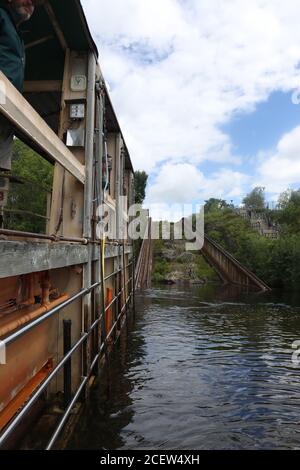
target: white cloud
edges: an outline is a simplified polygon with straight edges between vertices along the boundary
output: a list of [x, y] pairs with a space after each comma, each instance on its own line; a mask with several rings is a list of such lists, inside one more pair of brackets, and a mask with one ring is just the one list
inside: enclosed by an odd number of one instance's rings
[[[213, 187], [220, 194], [234, 197], [242, 189], [247, 177], [233, 167], [241, 162], [239, 156], [234, 155], [229, 136], [220, 130], [220, 125], [230, 120], [234, 113], [253, 111], [257, 103], [266, 99], [275, 90], [290, 90], [298, 87], [300, 80], [300, 71], [297, 66], [300, 60], [299, 0], [253, 0], [249, 2], [242, 0], [150, 0], [82, 0], [83, 5], [94, 35], [99, 46], [101, 67], [111, 88], [112, 99], [120, 121], [135, 168], [157, 172], [163, 162], [168, 161], [170, 165], [187, 164], [183, 169], [195, 168], [194, 174], [190, 174], [193, 195], [195, 186], [201, 183], [208, 194]], [[164, 188], [157, 188], [160, 180], [158, 176], [154, 185], [149, 187], [148, 199], [173, 197], [174, 192], [169, 181]], [[215, 162], [222, 168], [217, 175], [207, 177], [199, 169], [204, 161]], [[179, 188], [183, 187], [188, 178], [183, 173], [176, 175]], [[272, 183], [272, 176], [268, 177], [267, 167], [262, 167], [261, 171], [267, 185]], [[227, 187], [228, 176], [237, 175], [237, 180], [233, 179], [232, 189]], [[285, 183], [290, 177], [278, 167]], [[158, 175], [165, 174], [163, 166]], [[178, 189], [184, 200], [185, 195]]]
[[149, 191], [147, 200], [145, 204], [152, 202], [166, 204], [172, 201], [175, 203], [184, 203], [189, 204], [195, 202], [202, 203], [211, 197], [230, 199], [241, 196], [245, 191], [245, 187], [249, 182], [249, 178], [245, 175], [241, 173], [223, 168], [210, 177], [205, 176], [199, 169], [193, 165], [185, 163], [166, 163], [161, 168], [154, 181], [150, 186], [151, 191]]
[[268, 192], [277, 194], [279, 192], [283, 191], [292, 185], [300, 182], [300, 126], [283, 136], [279, 142], [274, 153], [265, 157], [258, 169], [259, 180], [258, 184], [267, 187]]

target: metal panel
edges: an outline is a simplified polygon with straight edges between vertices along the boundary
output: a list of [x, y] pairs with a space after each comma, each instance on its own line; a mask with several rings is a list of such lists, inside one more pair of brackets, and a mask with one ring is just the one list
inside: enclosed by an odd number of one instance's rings
[[88, 251], [87, 246], [79, 245], [55, 244], [27, 242], [0, 241], [0, 279], [3, 278], [24, 274], [59, 268], [86, 263], [88, 259]]

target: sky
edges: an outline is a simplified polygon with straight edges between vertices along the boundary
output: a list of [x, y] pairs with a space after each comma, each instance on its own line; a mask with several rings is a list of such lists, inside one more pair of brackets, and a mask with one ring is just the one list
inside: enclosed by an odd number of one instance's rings
[[256, 186], [265, 186], [267, 201], [276, 201], [280, 193], [286, 189], [300, 187], [300, 36], [298, 0], [253, 0], [249, 2], [241, 0], [81, 0], [100, 55], [99, 60], [135, 170], [144, 170], [150, 175], [145, 205], [156, 203], [164, 204], [202, 202], [211, 197], [222, 198], [240, 204], [244, 196]]

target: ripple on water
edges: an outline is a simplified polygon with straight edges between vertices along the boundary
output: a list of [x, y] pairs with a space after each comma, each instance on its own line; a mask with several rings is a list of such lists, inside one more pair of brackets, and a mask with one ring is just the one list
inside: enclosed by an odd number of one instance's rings
[[299, 424], [300, 384], [299, 368], [295, 367], [291, 360], [293, 341], [300, 339], [300, 305], [292, 305], [286, 300], [278, 302], [268, 296], [241, 296], [227, 298], [224, 289], [218, 288], [214, 291], [203, 288], [188, 289], [171, 287], [149, 290], [137, 299], [137, 319], [133, 330], [111, 357], [109, 374], [110, 392], [108, 396], [107, 377], [106, 373], [92, 394], [91, 406], [82, 419], [78, 431], [72, 443], [72, 448], [115, 449], [276, 449], [300, 448]]

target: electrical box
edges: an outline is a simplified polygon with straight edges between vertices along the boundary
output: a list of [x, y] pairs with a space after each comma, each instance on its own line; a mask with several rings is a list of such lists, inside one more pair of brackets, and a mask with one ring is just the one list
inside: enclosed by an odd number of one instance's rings
[[73, 120], [83, 120], [85, 117], [85, 104], [83, 103], [74, 103], [70, 104], [70, 118]]
[[84, 147], [85, 143], [85, 133], [84, 129], [80, 128], [76, 129], [69, 129], [67, 132], [67, 138], [66, 145], [69, 147]]

